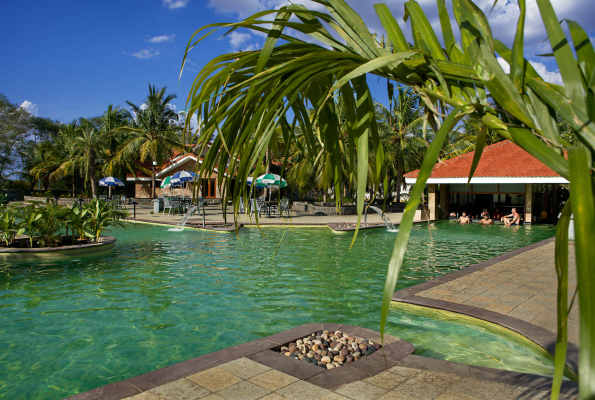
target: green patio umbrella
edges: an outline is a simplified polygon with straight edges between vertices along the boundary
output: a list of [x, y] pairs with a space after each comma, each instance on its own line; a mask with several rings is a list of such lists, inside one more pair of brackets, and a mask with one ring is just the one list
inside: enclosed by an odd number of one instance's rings
[[[284, 188], [287, 186], [287, 182], [278, 175], [269, 173], [258, 177], [256, 180], [256, 184], [262, 186], [269, 188]], [[269, 202], [270, 200], [271, 193], [269, 190]]]
[[170, 183], [171, 177], [172, 176], [167, 176], [162, 182], [160, 186], [162, 188], [167, 188], [171, 187], [171, 181]]

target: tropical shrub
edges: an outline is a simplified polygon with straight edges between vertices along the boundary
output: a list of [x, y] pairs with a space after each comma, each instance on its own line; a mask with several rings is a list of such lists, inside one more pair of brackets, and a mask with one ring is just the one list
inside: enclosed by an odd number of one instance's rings
[[30, 248], [34, 247], [33, 246], [33, 239], [37, 233], [38, 222], [42, 217], [43, 215], [40, 210], [38, 210], [34, 203], [21, 209], [21, 216], [22, 220], [20, 226], [29, 237]]
[[111, 226], [125, 226], [119, 221], [128, 215], [127, 211], [118, 209], [113, 205], [105, 201], [98, 199], [94, 199], [85, 206], [87, 212], [84, 221], [84, 233], [95, 242], [97, 242], [103, 230]]
[[19, 217], [19, 211], [15, 207], [9, 206], [3, 206], [0, 211], [0, 238], [4, 241], [7, 246], [14, 241], [15, 237], [23, 233], [24, 229], [20, 225], [18, 221]]
[[29, 236], [29, 246], [33, 247], [34, 239], [38, 238], [41, 247], [53, 247], [57, 246], [60, 236], [72, 232], [72, 238], [88, 239], [97, 242], [102, 232], [110, 226], [124, 226], [121, 221], [128, 216], [128, 211], [119, 209], [114, 205], [103, 200], [96, 199], [81, 207], [75, 203], [71, 208], [59, 205], [55, 201], [48, 199], [45, 204], [32, 204], [21, 208], [10, 206], [0, 208], [0, 238], [8, 245], [13, 242], [16, 236], [25, 233]]

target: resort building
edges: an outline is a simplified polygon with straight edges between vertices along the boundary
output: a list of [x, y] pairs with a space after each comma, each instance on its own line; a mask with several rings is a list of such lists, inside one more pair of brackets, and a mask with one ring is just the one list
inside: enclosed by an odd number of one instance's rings
[[[528, 223], [557, 218], [561, 202], [567, 198], [568, 193], [567, 186], [569, 182], [515, 144], [507, 140], [486, 147], [469, 186], [467, 183], [474, 156], [474, 151], [436, 164], [427, 182], [428, 206], [431, 220], [447, 218], [452, 212], [459, 216], [463, 211], [472, 216], [478, 216], [485, 210], [493, 217], [510, 214], [512, 208], [516, 208], [524, 223]], [[412, 185], [416, 182], [419, 170], [405, 174], [405, 182]]]
[[[175, 154], [172, 158], [165, 160], [162, 164], [155, 166], [156, 174], [156, 195], [187, 195], [192, 193], [195, 183], [191, 182], [187, 183], [185, 188], [168, 188], [162, 189], [160, 186], [162, 181], [166, 178], [180, 171], [196, 172], [197, 163], [202, 163], [206, 149], [200, 157], [196, 154], [192, 153], [182, 154]], [[135, 174], [128, 174], [126, 178], [128, 182], [134, 182], [135, 186], [135, 198], [151, 198], [152, 194], [152, 175], [144, 171], [149, 170], [151, 170], [151, 166], [147, 164], [142, 165], [144, 170], [140, 170]], [[218, 170], [216, 169], [208, 178], [202, 179], [201, 186], [199, 190], [199, 196], [210, 199], [222, 198], [216, 183], [218, 175]], [[137, 163], [140, 167], [141, 164]]]

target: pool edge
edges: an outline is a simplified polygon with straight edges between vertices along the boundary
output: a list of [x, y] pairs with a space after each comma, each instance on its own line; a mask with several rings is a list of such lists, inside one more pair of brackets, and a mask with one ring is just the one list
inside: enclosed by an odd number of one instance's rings
[[[393, 292], [392, 301], [412, 304], [420, 306], [438, 309], [466, 315], [495, 324], [519, 333], [554, 355], [555, 349], [556, 335], [543, 328], [517, 318], [469, 305], [461, 304], [418, 296], [417, 294], [432, 288], [463, 277], [548, 244], [555, 242], [555, 236], [509, 252], [502, 255], [441, 276], [423, 283]], [[573, 372], [578, 373], [578, 347], [572, 343], [568, 342], [568, 346], [566, 364]]]

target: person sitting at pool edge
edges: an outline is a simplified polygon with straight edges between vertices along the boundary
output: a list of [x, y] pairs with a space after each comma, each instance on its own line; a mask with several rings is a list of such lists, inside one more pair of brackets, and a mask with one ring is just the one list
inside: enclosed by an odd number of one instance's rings
[[482, 219], [479, 222], [479, 224], [484, 225], [490, 225], [494, 224], [493, 220], [489, 217], [489, 214], [484, 214]]
[[471, 223], [471, 221], [469, 217], [468, 218], [465, 212], [463, 212], [461, 216], [457, 222], [460, 224], [467, 224]]
[[501, 218], [501, 222], [504, 222], [506, 226], [514, 226], [514, 225], [518, 226], [520, 223], [520, 214], [518, 214], [516, 208], [513, 208], [511, 214], [503, 217]]

